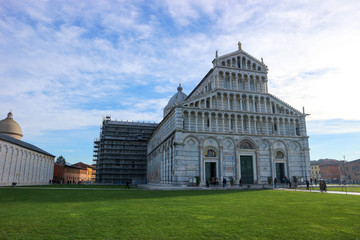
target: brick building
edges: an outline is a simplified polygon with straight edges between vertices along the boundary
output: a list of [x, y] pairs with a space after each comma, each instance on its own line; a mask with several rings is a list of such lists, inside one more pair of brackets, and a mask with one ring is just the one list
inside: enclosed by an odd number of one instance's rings
[[348, 183], [354, 183], [359, 184], [360, 182], [360, 159], [349, 162], [347, 162], [341, 161], [340, 168], [341, 173], [341, 177], [342, 181], [344, 180]]
[[341, 178], [340, 177], [340, 162], [336, 160], [327, 160], [320, 163], [319, 166], [321, 178], [322, 178], [329, 183], [339, 183]]
[[72, 166], [80, 168], [86, 171], [82, 171], [80, 176], [80, 180], [85, 183], [94, 183], [95, 181], [95, 174], [96, 172], [95, 167], [92, 166], [81, 162], [77, 163], [72, 165]]

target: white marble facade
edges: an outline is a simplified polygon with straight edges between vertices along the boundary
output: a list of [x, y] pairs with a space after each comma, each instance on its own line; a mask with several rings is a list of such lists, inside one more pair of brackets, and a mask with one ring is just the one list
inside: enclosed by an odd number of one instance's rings
[[4, 140], [0, 139], [0, 186], [10, 186], [14, 181], [19, 185], [31, 185], [48, 184], [53, 177], [54, 165], [54, 156], [47, 155], [18, 145]]
[[273, 179], [286, 177], [291, 178], [295, 176], [304, 180], [310, 177], [310, 163], [308, 139], [305, 120], [306, 114], [297, 110], [283, 101], [268, 93], [267, 78], [268, 67], [262, 62], [256, 59], [241, 49], [240, 43], [239, 50], [222, 56], [216, 56], [213, 62], [213, 67], [189, 95], [185, 98], [180, 85], [177, 92], [164, 110], [164, 118], [148, 142], [148, 164], [147, 177], [148, 183], [181, 184], [187, 183], [190, 179], [199, 176], [203, 185], [207, 179], [214, 177], [220, 179], [233, 177], [237, 183], [241, 177], [244, 184], [266, 184], [269, 176]]

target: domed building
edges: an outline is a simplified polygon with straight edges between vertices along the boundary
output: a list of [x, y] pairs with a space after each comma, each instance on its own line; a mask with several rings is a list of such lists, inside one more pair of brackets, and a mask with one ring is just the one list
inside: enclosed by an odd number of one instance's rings
[[23, 136], [22, 130], [20, 126], [13, 118], [12, 112], [9, 112], [6, 118], [0, 121], [0, 186], [8, 186], [14, 183], [21, 185], [33, 185], [46, 184], [53, 178], [54, 160], [55, 156], [33, 145], [21, 140]]
[[279, 183], [286, 179], [296, 178], [304, 181], [310, 178], [310, 163], [308, 139], [305, 119], [307, 115], [304, 111], [300, 111], [268, 92], [268, 68], [262, 60], [257, 59], [243, 50], [239, 42], [237, 51], [219, 56], [217, 52], [212, 62], [213, 66], [205, 76], [188, 96], [182, 92], [182, 87], [178, 86], [178, 91], [170, 100], [164, 110], [164, 117], [148, 141], [147, 150], [147, 183], [180, 184], [193, 183], [195, 179], [200, 180], [200, 184], [204, 184], [208, 181], [227, 179], [233, 179], [237, 183], [241, 180], [243, 184], [267, 184], [269, 179], [277, 179]]
[[171, 97], [167, 105], [165, 106], [164, 111], [164, 117], [176, 106], [180, 104], [182, 102], [187, 98], [187, 95], [181, 91], [184, 89], [182, 87], [180, 83], [177, 89], [178, 92]]
[[9, 112], [6, 118], [0, 121], [0, 134], [3, 134], [14, 138], [18, 140], [21, 140], [22, 136], [22, 130], [20, 126], [17, 122], [13, 120], [13, 116], [12, 112]]

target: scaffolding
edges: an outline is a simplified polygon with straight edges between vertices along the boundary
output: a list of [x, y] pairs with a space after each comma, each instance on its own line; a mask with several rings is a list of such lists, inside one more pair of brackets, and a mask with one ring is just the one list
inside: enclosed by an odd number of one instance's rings
[[100, 131], [100, 137], [94, 140], [94, 160], [96, 167], [96, 183], [107, 184], [124, 184], [128, 181], [133, 184], [146, 184], [147, 158], [147, 142], [150, 137], [157, 127], [157, 123], [134, 122], [122, 121], [112, 121], [108, 115], [103, 121]]

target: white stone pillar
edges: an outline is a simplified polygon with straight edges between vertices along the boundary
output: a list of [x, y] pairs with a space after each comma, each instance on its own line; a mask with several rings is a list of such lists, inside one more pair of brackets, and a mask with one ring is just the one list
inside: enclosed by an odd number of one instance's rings
[[267, 108], [267, 101], [265, 97], [264, 101], [264, 105], [265, 113], [268, 113]]
[[251, 117], [249, 117], [248, 120], [249, 124], [248, 129], [249, 127], [249, 134], [251, 134], [252, 133], [251, 128]]
[[228, 117], [229, 127], [229, 132], [231, 132], [231, 116]]
[[250, 97], [246, 96], [246, 111], [250, 111], [249, 104], [249, 98]]
[[225, 132], [225, 126], [224, 115], [222, 115], [221, 119], [222, 117], [222, 132]]
[[212, 119], [210, 118], [212, 118], [210, 113], [209, 115], [209, 132], [212, 132], [211, 125], [212, 127]]
[[237, 117], [236, 115], [234, 119], [235, 123], [235, 132], [237, 133], [238, 132], [237, 121]]
[[266, 134], [269, 135], [269, 127], [268, 124], [269, 126], [268, 122], [269, 123], [268, 119], [265, 120], [266, 124]]
[[283, 118], [282, 124], [283, 122], [282, 126], [283, 124], [283, 134], [285, 137], [286, 133], [286, 128], [285, 121]]
[[188, 130], [191, 131], [191, 112], [188, 112]]
[[257, 128], [256, 119], [254, 119], [254, 131], [256, 135], [257, 133]]
[[224, 109], [224, 97], [222, 93], [221, 94], [221, 109]]
[[218, 115], [215, 116], [216, 128], [216, 132], [218, 132]]
[[204, 183], [205, 182], [204, 177], [203, 161], [203, 150], [201, 146], [199, 145], [199, 171], [200, 181]]
[[220, 154], [219, 161], [219, 175], [220, 173], [219, 179], [219, 183], [223, 178], [224, 174], [223, 173], [223, 167], [224, 169], [223, 162], [223, 148], [221, 145], [219, 149]]
[[198, 120], [197, 115], [198, 115], [196, 111], [195, 113], [195, 130], [197, 133], [198, 129]]
[[201, 112], [202, 124], [202, 131], [204, 132], [205, 131], [204, 120], [204, 114], [205, 113]]
[[241, 131], [242, 135], [244, 133], [244, 129], [243, 120], [242, 116], [239, 117], [240, 123]]

